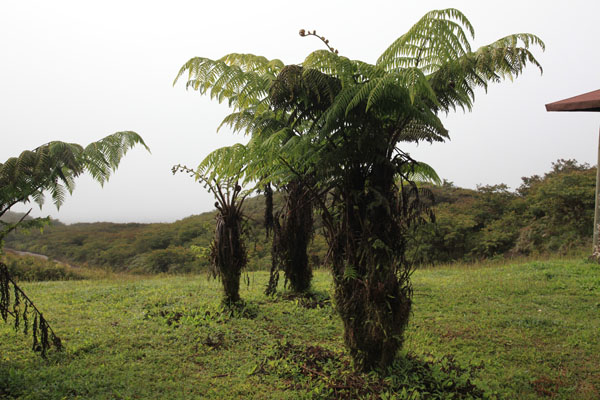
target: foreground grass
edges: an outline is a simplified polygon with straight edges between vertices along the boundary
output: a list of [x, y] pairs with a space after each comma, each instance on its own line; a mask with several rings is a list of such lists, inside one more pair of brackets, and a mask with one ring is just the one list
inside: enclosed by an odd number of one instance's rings
[[[282, 399], [336, 397], [352, 379], [381, 386], [391, 380], [407, 380], [415, 387], [396, 396], [418, 398], [420, 378], [388, 377], [384, 382], [371, 375], [339, 381], [338, 376], [349, 376], [348, 359], [343, 349], [342, 326], [328, 300], [331, 283], [329, 274], [320, 270], [315, 275], [316, 300], [266, 298], [262, 293], [268, 277], [264, 272], [252, 273], [240, 292], [247, 302], [247, 308], [233, 317], [220, 312], [220, 284], [202, 277], [118, 277], [104, 280], [32, 283], [22, 285], [42, 310], [65, 344], [66, 350], [43, 360], [29, 350], [30, 342], [8, 325], [0, 324], [0, 398], [47, 399], [116, 399], [265, 398]], [[442, 365], [431, 370], [434, 379], [461, 379], [461, 373], [443, 365], [460, 365], [473, 371], [474, 383], [489, 397], [529, 399], [549, 396], [562, 399], [598, 399], [600, 395], [600, 266], [577, 260], [552, 260], [490, 267], [449, 267], [419, 271], [414, 274], [414, 313], [400, 360], [412, 360], [413, 365]]]

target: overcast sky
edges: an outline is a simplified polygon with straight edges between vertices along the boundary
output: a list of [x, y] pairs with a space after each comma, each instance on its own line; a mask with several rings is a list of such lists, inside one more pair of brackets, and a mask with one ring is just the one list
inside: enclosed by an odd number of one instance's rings
[[[218, 147], [246, 140], [243, 136], [215, 130], [229, 109], [180, 85], [172, 86], [173, 79], [183, 63], [195, 56], [218, 58], [230, 52], [251, 53], [279, 59], [288, 64], [301, 62], [309, 52], [323, 47], [317, 39], [299, 37], [299, 28], [315, 29], [345, 56], [374, 63], [381, 52], [430, 9], [453, 7], [460, 9], [476, 28], [473, 49], [512, 33], [527, 32], [539, 35], [546, 44], [546, 51], [533, 50], [544, 69], [543, 76], [532, 66], [519, 79], [492, 85], [486, 93], [478, 91], [473, 112], [457, 112], [442, 118], [452, 137], [449, 142], [408, 148], [412, 156], [433, 166], [442, 177], [462, 187], [475, 188], [477, 184], [507, 183], [513, 189], [519, 186], [522, 176], [545, 173], [558, 158], [573, 158], [596, 165], [600, 113], [546, 113], [544, 104], [600, 88], [600, 54], [598, 50], [600, 2], [591, 0], [549, 1], [508, 0], [503, 2], [465, 1], [283, 1], [61, 1], [3, 0], [0, 5], [0, 161], [54, 139], [85, 144], [120, 130], [138, 131], [152, 150], [152, 155], [139, 148], [128, 153], [117, 172], [103, 188], [86, 177], [78, 179], [75, 192], [58, 212], [49, 202], [41, 211], [34, 205], [33, 216], [51, 215], [65, 222], [169, 222], [212, 209], [213, 198], [187, 175], [171, 175], [171, 166], [180, 162], [195, 167], [206, 154]], [[28, 210], [32, 205], [15, 207], [15, 211]]]

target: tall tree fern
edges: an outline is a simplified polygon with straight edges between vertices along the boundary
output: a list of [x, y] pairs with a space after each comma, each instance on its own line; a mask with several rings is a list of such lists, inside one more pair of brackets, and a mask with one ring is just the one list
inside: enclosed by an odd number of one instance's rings
[[[543, 48], [543, 42], [533, 34], [511, 35], [474, 51], [468, 42], [474, 31], [466, 17], [457, 9], [430, 11], [408, 31], [391, 44], [373, 64], [352, 60], [328, 51], [317, 51], [310, 54], [301, 65], [312, 74], [303, 73], [299, 84], [289, 91], [284, 87], [278, 98], [283, 99], [278, 107], [291, 113], [321, 106], [295, 100], [295, 90], [314, 87], [315, 71], [325, 76], [318, 80], [337, 79], [340, 88], [333, 101], [320, 116], [308, 138], [313, 142], [322, 144], [321, 156], [313, 167], [320, 173], [320, 182], [333, 188], [325, 223], [336, 290], [336, 306], [344, 322], [345, 340], [357, 367], [367, 369], [388, 366], [402, 342], [411, 307], [410, 265], [405, 258], [406, 241], [414, 225], [429, 214], [428, 202], [422, 201], [423, 192], [412, 182], [419, 170], [427, 171], [400, 148], [402, 142], [443, 141], [449, 136], [439, 117], [439, 112], [447, 112], [457, 108], [470, 109], [474, 101], [475, 89], [503, 79], [518, 76], [528, 63], [541, 68], [529, 49], [533, 44]], [[332, 90], [326, 89], [320, 97], [329, 98]]]
[[[278, 167], [274, 169], [284, 178], [310, 176], [315, 182], [310, 188], [321, 211], [329, 247], [328, 259], [333, 271], [337, 310], [344, 323], [345, 341], [357, 368], [365, 370], [389, 366], [401, 344], [410, 314], [412, 290], [410, 279], [412, 268], [405, 258], [406, 242], [414, 226], [430, 214], [427, 201], [422, 201], [425, 194], [412, 180], [420, 173], [432, 174], [400, 148], [406, 142], [444, 142], [449, 135], [438, 114], [458, 109], [471, 110], [478, 86], [486, 90], [490, 83], [517, 77], [529, 63], [541, 69], [530, 49], [534, 47], [544, 48], [543, 42], [533, 34], [513, 34], [473, 51], [470, 44], [474, 30], [467, 18], [457, 9], [432, 10], [389, 46], [374, 63], [349, 59], [330, 49], [312, 52], [298, 65], [284, 65], [278, 61], [273, 63], [256, 56], [234, 57], [227, 56], [220, 60], [192, 59], [182, 69], [179, 76], [188, 71], [189, 85], [222, 101], [226, 98], [238, 114], [226, 118], [226, 123], [250, 133], [260, 148], [272, 136], [290, 134], [277, 153]], [[278, 129], [262, 129], [275, 123], [283, 125]], [[301, 30], [301, 37], [315, 34]]]

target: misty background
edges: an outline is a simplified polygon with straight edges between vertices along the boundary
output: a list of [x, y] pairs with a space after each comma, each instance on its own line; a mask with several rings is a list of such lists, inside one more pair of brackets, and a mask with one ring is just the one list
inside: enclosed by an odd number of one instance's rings
[[545, 173], [558, 158], [570, 158], [596, 165], [600, 113], [546, 113], [544, 104], [600, 88], [600, 53], [598, 49], [600, 3], [585, 0], [533, 2], [510, 0], [499, 3], [476, 1], [305, 1], [301, 2], [257, 1], [200, 2], [106, 1], [101, 2], [61, 1], [11, 1], [0, 2], [0, 162], [54, 139], [86, 145], [116, 131], [133, 130], [140, 134], [151, 149], [152, 155], [139, 147], [130, 151], [104, 189], [87, 177], [80, 177], [74, 192], [58, 212], [49, 201], [41, 211], [35, 204], [19, 205], [12, 211], [26, 211], [33, 207], [32, 216], [52, 216], [64, 222], [168, 222], [213, 209], [213, 197], [186, 174], [171, 175], [171, 166], [180, 163], [195, 167], [212, 149], [248, 140], [243, 135], [234, 135], [225, 128], [216, 134], [217, 127], [228, 112], [227, 106], [185, 89], [183, 81], [173, 87], [173, 80], [182, 64], [194, 56], [217, 58], [232, 52], [249, 53], [280, 59], [286, 64], [300, 63], [308, 53], [324, 46], [315, 37], [300, 38], [299, 28], [314, 30], [328, 38], [341, 55], [374, 63], [383, 50], [431, 9], [454, 7], [462, 11], [474, 26], [473, 50], [512, 33], [527, 32], [536, 34], [546, 43], [546, 51], [532, 49], [544, 69], [543, 75], [533, 66], [515, 80], [490, 85], [488, 92], [478, 91], [472, 112], [458, 111], [442, 118], [452, 137], [448, 142], [405, 147], [412, 156], [433, 166], [441, 177], [461, 187], [474, 188], [479, 184], [506, 183], [513, 189], [520, 185], [521, 177]]

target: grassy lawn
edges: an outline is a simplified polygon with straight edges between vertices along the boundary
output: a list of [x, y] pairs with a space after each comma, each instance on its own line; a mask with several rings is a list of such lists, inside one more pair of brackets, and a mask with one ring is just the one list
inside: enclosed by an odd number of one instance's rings
[[[0, 324], [0, 398], [47, 399], [141, 399], [239, 398], [280, 399], [342, 397], [433, 398], [430, 380], [440, 388], [462, 379], [463, 388], [472, 384], [478, 390], [454, 393], [456, 398], [480, 397], [519, 399], [551, 397], [561, 399], [600, 399], [600, 266], [577, 260], [549, 260], [490, 267], [456, 266], [417, 271], [414, 275], [414, 313], [398, 363], [388, 377], [352, 373], [343, 345], [342, 327], [328, 299], [331, 293], [331, 279], [326, 271], [315, 272], [315, 299], [266, 298], [262, 293], [268, 279], [267, 272], [251, 273], [240, 291], [248, 306], [233, 317], [220, 309], [220, 283], [201, 276], [157, 277], [146, 278], [122, 276], [99, 280], [29, 283], [22, 285], [47, 318], [67, 348], [63, 353], [51, 352], [47, 361], [28, 350], [32, 342], [6, 324]], [[435, 392], [439, 398], [449, 398], [453, 389]]]

